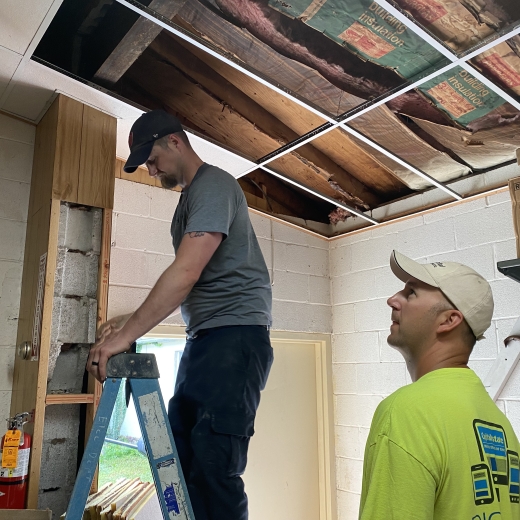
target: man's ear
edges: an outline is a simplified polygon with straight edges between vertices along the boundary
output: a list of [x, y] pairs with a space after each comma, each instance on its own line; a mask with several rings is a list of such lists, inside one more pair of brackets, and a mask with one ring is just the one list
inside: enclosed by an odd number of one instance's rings
[[176, 148], [178, 148], [182, 140], [176, 134], [172, 133], [173, 134], [169, 134], [168, 138], [168, 142]]
[[437, 328], [437, 333], [445, 333], [450, 332], [453, 330], [464, 321], [464, 316], [459, 310], [455, 309], [449, 309], [451, 310], [442, 311], [439, 315], [439, 322]]

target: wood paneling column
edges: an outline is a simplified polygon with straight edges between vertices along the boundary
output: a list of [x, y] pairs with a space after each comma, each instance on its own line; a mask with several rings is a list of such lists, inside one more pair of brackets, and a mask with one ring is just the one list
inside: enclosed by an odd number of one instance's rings
[[[116, 119], [78, 101], [59, 94], [37, 127], [27, 227], [17, 342], [33, 341], [36, 309], [41, 307], [41, 334], [36, 333], [39, 343], [38, 360], [16, 358], [14, 370], [11, 415], [26, 411], [34, 413], [34, 422], [27, 424], [27, 432], [33, 434], [27, 508], [37, 508], [47, 390], [48, 364], [51, 336], [54, 283], [61, 202], [65, 201], [103, 209], [103, 232], [99, 271], [98, 298], [98, 322], [106, 319], [110, 246], [110, 223], [114, 197], [116, 136]], [[88, 402], [87, 427], [91, 422], [100, 394], [100, 385], [90, 380], [88, 396], [77, 396], [77, 402]], [[42, 298], [37, 302], [39, 281]], [[60, 400], [53, 396], [52, 403], [59, 404]], [[71, 395], [63, 402], [70, 403]]]

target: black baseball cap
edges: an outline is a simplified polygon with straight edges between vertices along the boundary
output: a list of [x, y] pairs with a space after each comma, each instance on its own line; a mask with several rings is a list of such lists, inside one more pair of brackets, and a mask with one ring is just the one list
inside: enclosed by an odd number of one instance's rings
[[127, 173], [133, 173], [137, 168], [148, 160], [155, 141], [167, 135], [183, 131], [183, 127], [177, 118], [163, 110], [157, 109], [146, 113], [139, 117], [134, 123], [130, 131], [128, 142], [130, 150], [130, 155], [125, 163], [124, 170]]

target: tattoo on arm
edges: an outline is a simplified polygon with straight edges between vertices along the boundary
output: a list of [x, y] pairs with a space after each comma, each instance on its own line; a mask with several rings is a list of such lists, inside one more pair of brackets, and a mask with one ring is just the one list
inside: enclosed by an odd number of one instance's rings
[[191, 232], [189, 233], [189, 237], [192, 238], [200, 237], [205, 235], [205, 232], [198, 231], [196, 232]]

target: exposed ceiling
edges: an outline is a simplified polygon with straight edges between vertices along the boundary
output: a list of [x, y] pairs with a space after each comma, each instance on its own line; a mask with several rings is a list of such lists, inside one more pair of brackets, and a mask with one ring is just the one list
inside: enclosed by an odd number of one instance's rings
[[[121, 119], [120, 131], [123, 136], [142, 109], [162, 108], [178, 116], [199, 144], [210, 148], [216, 159], [227, 156], [251, 206], [329, 236], [374, 222], [452, 201], [501, 184], [512, 174], [520, 140], [520, 3], [516, 0], [399, 0], [395, 2], [364, 0], [151, 0], [62, 0], [33, 1], [35, 9], [25, 13], [30, 23], [13, 17], [5, 22], [10, 30], [0, 38], [0, 94], [0, 108], [15, 113], [27, 112], [22, 89], [24, 76], [57, 78], [95, 99], [98, 106], [111, 100], [111, 111]], [[36, 119], [43, 108], [33, 94], [32, 119]], [[23, 38], [24, 32], [12, 29], [19, 22], [25, 24], [27, 34], [36, 31], [32, 38]], [[48, 85], [40, 93], [48, 102]], [[0, 34], [5, 20], [0, 16]]]

